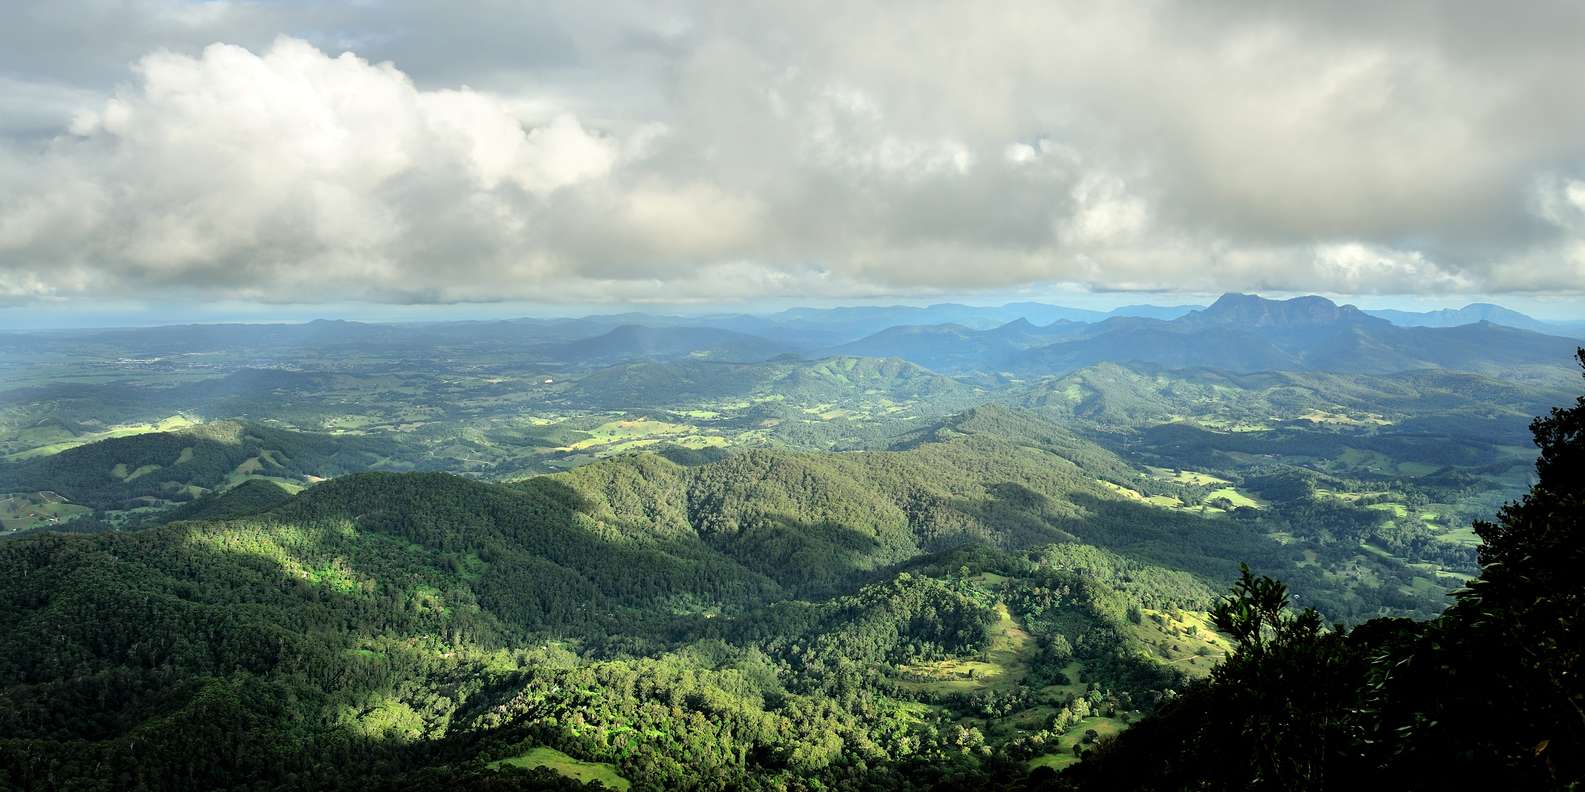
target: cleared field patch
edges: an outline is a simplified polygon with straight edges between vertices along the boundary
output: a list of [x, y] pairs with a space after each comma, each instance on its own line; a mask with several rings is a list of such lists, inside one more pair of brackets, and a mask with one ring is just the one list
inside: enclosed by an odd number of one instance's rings
[[1079, 721], [1059, 738], [1053, 751], [1030, 760], [1027, 767], [1031, 770], [1041, 767], [1050, 767], [1059, 771], [1079, 761], [1079, 757], [1074, 753], [1074, 746], [1085, 741], [1090, 732], [1094, 732], [1093, 741], [1115, 736], [1128, 726], [1118, 719], [1099, 716], [1092, 716]]
[[1355, 415], [1318, 410], [1311, 410], [1297, 418], [1316, 424], [1326, 424], [1361, 427], [1374, 426], [1385, 426], [1392, 425], [1392, 421], [1378, 414], [1366, 413]]
[[1072, 660], [1062, 669], [1062, 673], [1068, 680], [1067, 684], [1055, 685], [1049, 685], [1041, 689], [1039, 693], [1039, 700], [1049, 704], [1060, 704], [1068, 698], [1082, 696], [1087, 690], [1087, 683], [1079, 681], [1084, 675], [1082, 664], [1077, 660]]
[[182, 415], [174, 415], [153, 423], [138, 423], [116, 426], [97, 432], [80, 434], [65, 440], [60, 440], [21, 450], [7, 455], [4, 459], [14, 462], [44, 456], [48, 456], [77, 447], [102, 440], [144, 434], [173, 431], [197, 425], [199, 422]]
[[998, 725], [1028, 732], [1040, 730], [1045, 727], [1060, 710], [1055, 705], [1041, 704], [1012, 714], [996, 721]]
[[77, 517], [93, 512], [90, 508], [70, 503], [55, 492], [22, 493], [0, 496], [0, 529], [9, 532], [61, 525]]
[[1373, 498], [1392, 497], [1394, 493], [1387, 491], [1347, 492], [1342, 492], [1322, 488], [1318, 488], [1313, 491], [1316, 498], [1326, 498], [1348, 503], [1356, 503], [1362, 499]]
[[1369, 509], [1388, 512], [1396, 519], [1405, 517], [1408, 513], [1407, 506], [1401, 503], [1389, 502], [1371, 504], [1365, 507]]
[[1227, 485], [1231, 483], [1227, 480], [1207, 473], [1189, 470], [1150, 467], [1148, 470], [1154, 479], [1195, 486], [1208, 486]]
[[366, 430], [382, 423], [382, 419], [375, 416], [359, 414], [344, 414], [328, 417], [322, 420], [320, 427], [323, 431], [332, 434], [362, 434]]
[[1476, 534], [1472, 526], [1464, 525], [1434, 535], [1436, 540], [1469, 547], [1478, 547], [1482, 542], [1481, 538]]
[[162, 466], [155, 464], [150, 464], [141, 466], [127, 474], [124, 480], [129, 482], [162, 469]]
[[1125, 624], [1127, 634], [1141, 644], [1141, 650], [1158, 662], [1173, 666], [1193, 676], [1204, 676], [1231, 651], [1231, 645], [1212, 627], [1206, 613], [1179, 610], [1163, 611], [1142, 608], [1142, 620], [1137, 624]]
[[952, 659], [900, 666], [898, 670], [902, 678], [898, 683], [902, 687], [936, 693], [965, 693], [991, 689], [1004, 690], [1019, 684], [1028, 673], [1030, 664], [1038, 650], [1034, 640], [1016, 621], [1004, 603], [998, 603], [995, 607], [998, 619], [989, 630], [987, 646], [980, 659]]
[[1054, 752], [1042, 755], [1029, 760], [1027, 767], [1032, 771], [1041, 767], [1049, 767], [1056, 771], [1060, 771], [1079, 761], [1080, 757], [1072, 753], [1070, 748], [1068, 752]]
[[1188, 422], [1198, 425], [1202, 428], [1214, 431], [1236, 433], [1259, 432], [1268, 431], [1273, 427], [1267, 423], [1209, 416], [1191, 418]]
[[[1416, 576], [1410, 579], [1409, 586], [1400, 586], [1400, 590], [1407, 594], [1438, 594], [1447, 592], [1447, 585], [1438, 577]], [[1438, 570], [1422, 570], [1436, 576]]]
[[549, 747], [535, 747], [522, 754], [488, 763], [487, 768], [494, 769], [509, 766], [528, 768], [543, 767], [550, 769], [563, 776], [585, 783], [597, 781], [612, 790], [629, 790], [630, 782], [616, 772], [612, 764], [581, 761]]
[[721, 417], [722, 413], [705, 409], [690, 409], [674, 411], [672, 413], [680, 416], [700, 420], [715, 420]]
[[1157, 495], [1147, 496], [1134, 489], [1108, 481], [1097, 479], [1099, 483], [1108, 490], [1129, 500], [1167, 508], [1180, 508], [1184, 505], [1179, 499], [1173, 496]]
[[1206, 497], [1207, 502], [1223, 499], [1231, 503], [1234, 508], [1246, 507], [1258, 509], [1263, 508], [1263, 504], [1255, 499], [1230, 486], [1226, 486], [1209, 492]]
[[676, 423], [649, 419], [624, 419], [605, 423], [587, 431], [587, 436], [556, 450], [563, 451], [591, 450], [600, 447], [623, 445], [630, 445], [636, 441], [668, 439], [697, 433], [698, 429], [690, 424]]

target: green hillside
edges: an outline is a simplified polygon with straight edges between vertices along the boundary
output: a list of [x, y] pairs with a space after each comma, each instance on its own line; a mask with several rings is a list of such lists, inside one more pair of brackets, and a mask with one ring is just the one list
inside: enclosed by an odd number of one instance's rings
[[503, 761], [537, 747], [602, 766], [639, 788], [778, 787], [794, 777], [881, 788], [980, 778], [1006, 756], [1038, 757], [1047, 743], [1079, 742], [1096, 717], [1131, 719], [1211, 667], [1220, 650], [1202, 617], [1237, 556], [1280, 572], [1303, 555], [1232, 519], [1155, 509], [1115, 495], [1097, 476], [1148, 478], [1103, 449], [1027, 414], [988, 407], [958, 416], [890, 451], [835, 454], [752, 451], [688, 467], [651, 454], [625, 456], [505, 486], [437, 474], [368, 473], [339, 477], [284, 501], [261, 482], [183, 508], [182, 520], [142, 531], [94, 536], [41, 536], [0, 546], [0, 661], [7, 683], [0, 695], [0, 779], [40, 789], [90, 775], [149, 788], [224, 787], [245, 778], [311, 789], [382, 778], [401, 784], [538, 771]]
[[0, 464], [0, 492], [56, 491], [72, 502], [98, 510], [131, 510], [184, 502], [255, 479], [273, 480], [291, 489], [299, 489], [311, 481], [378, 465], [390, 450], [390, 444], [363, 438], [340, 438], [289, 431], [231, 421], [195, 425], [173, 431], [160, 431], [106, 439], [8, 465]]

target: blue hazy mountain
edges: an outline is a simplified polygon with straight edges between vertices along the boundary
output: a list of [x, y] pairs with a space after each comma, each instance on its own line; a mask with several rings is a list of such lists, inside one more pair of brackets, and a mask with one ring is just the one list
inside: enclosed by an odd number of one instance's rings
[[1226, 294], [1210, 306], [1168, 320], [1121, 315], [1090, 323], [1058, 322], [1043, 326], [1021, 321], [984, 331], [958, 325], [912, 325], [889, 328], [834, 349], [842, 354], [898, 357], [941, 371], [1014, 371], [1026, 374], [1060, 373], [1104, 362], [1143, 363], [1170, 368], [1216, 368], [1230, 371], [1319, 370], [1359, 373], [1383, 373], [1431, 368], [1494, 372], [1511, 366], [1552, 365], [1568, 359], [1571, 341], [1486, 321], [1451, 327], [1401, 327], [1349, 305], [1340, 305], [1316, 295], [1275, 301], [1254, 295]]
[[1520, 312], [1490, 303], [1472, 303], [1461, 308], [1419, 312], [1388, 309], [1370, 310], [1365, 312], [1403, 327], [1452, 327], [1485, 321], [1500, 325], [1554, 335], [1575, 335], [1585, 330], [1585, 322], [1575, 323], [1556, 323], [1539, 320]]

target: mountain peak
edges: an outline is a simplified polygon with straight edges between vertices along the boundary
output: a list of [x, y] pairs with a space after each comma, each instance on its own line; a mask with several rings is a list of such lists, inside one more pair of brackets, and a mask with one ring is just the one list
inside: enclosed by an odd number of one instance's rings
[[1253, 327], [1307, 326], [1343, 322], [1364, 322], [1372, 320], [1352, 305], [1339, 305], [1323, 297], [1312, 295], [1280, 300], [1269, 299], [1250, 294], [1226, 293], [1206, 309], [1189, 314], [1186, 318], [1204, 323], [1238, 324]]

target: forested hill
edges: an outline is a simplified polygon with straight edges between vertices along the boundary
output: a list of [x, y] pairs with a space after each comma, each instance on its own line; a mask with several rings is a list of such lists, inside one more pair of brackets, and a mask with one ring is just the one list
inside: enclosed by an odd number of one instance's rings
[[[751, 594], [747, 580], [775, 581], [774, 593], [826, 594], [918, 556], [974, 542], [1014, 550], [1076, 540], [1117, 549], [1224, 580], [1237, 570], [1216, 548], [1240, 546], [1247, 557], [1282, 566], [1285, 550], [1243, 524], [1163, 511], [1145, 512], [1108, 483], [1151, 487], [1151, 482], [1107, 451], [1054, 424], [1008, 408], [982, 407], [953, 417], [886, 452], [812, 453], [764, 449], [746, 450], [706, 464], [685, 467], [658, 455], [634, 454], [596, 462], [567, 473], [502, 486], [441, 475], [364, 474], [343, 477], [312, 488], [268, 515], [297, 522], [332, 519], [443, 551], [484, 551], [492, 532], [528, 549], [537, 570], [546, 560], [575, 569], [570, 579], [609, 579], [614, 588], [594, 591], [575, 583], [576, 596], [633, 601], [626, 572], [601, 553], [642, 553], [654, 596], [709, 596], [728, 606]], [[491, 577], [512, 578], [530, 571], [497, 564]]]
[[[995, 407], [964, 413], [890, 451], [846, 454], [752, 451], [689, 467], [649, 454], [620, 456], [557, 475], [498, 485], [441, 474], [362, 473], [324, 482], [288, 499], [260, 483], [193, 504], [185, 520], [135, 532], [22, 538], [0, 548], [0, 783], [28, 789], [415, 788], [461, 779], [525, 789], [564, 783], [550, 772], [487, 768], [526, 751], [554, 750], [592, 762], [641, 789], [797, 788], [811, 778], [828, 787], [892, 789], [1022, 778], [1025, 761], [1069, 762], [1082, 732], [1115, 729], [1211, 666], [1226, 646], [1203, 619], [1215, 586], [1235, 574], [1231, 557], [1283, 572], [1305, 558], [1244, 520], [1154, 508], [1120, 492], [1150, 484], [1109, 452], [1029, 415]], [[1315, 600], [1342, 603], [1352, 595], [1315, 578]]]
[[160, 431], [98, 441], [50, 455], [8, 464], [0, 463], [0, 492], [51, 491], [96, 509], [118, 509], [185, 501], [256, 478], [274, 479], [296, 489], [314, 478], [324, 478], [372, 468], [393, 451], [391, 441], [377, 438], [310, 434], [233, 421], [218, 421], [170, 431]]
[[755, 364], [692, 359], [663, 363], [650, 361], [626, 363], [597, 370], [582, 378], [565, 396], [566, 403], [599, 407], [646, 407], [689, 404], [701, 399], [721, 400], [771, 396], [808, 404], [841, 402], [861, 393], [865, 398], [903, 403], [918, 400], [921, 407], [944, 412], [964, 408], [984, 399], [978, 389], [899, 359], [833, 357], [810, 362], [788, 357]]

